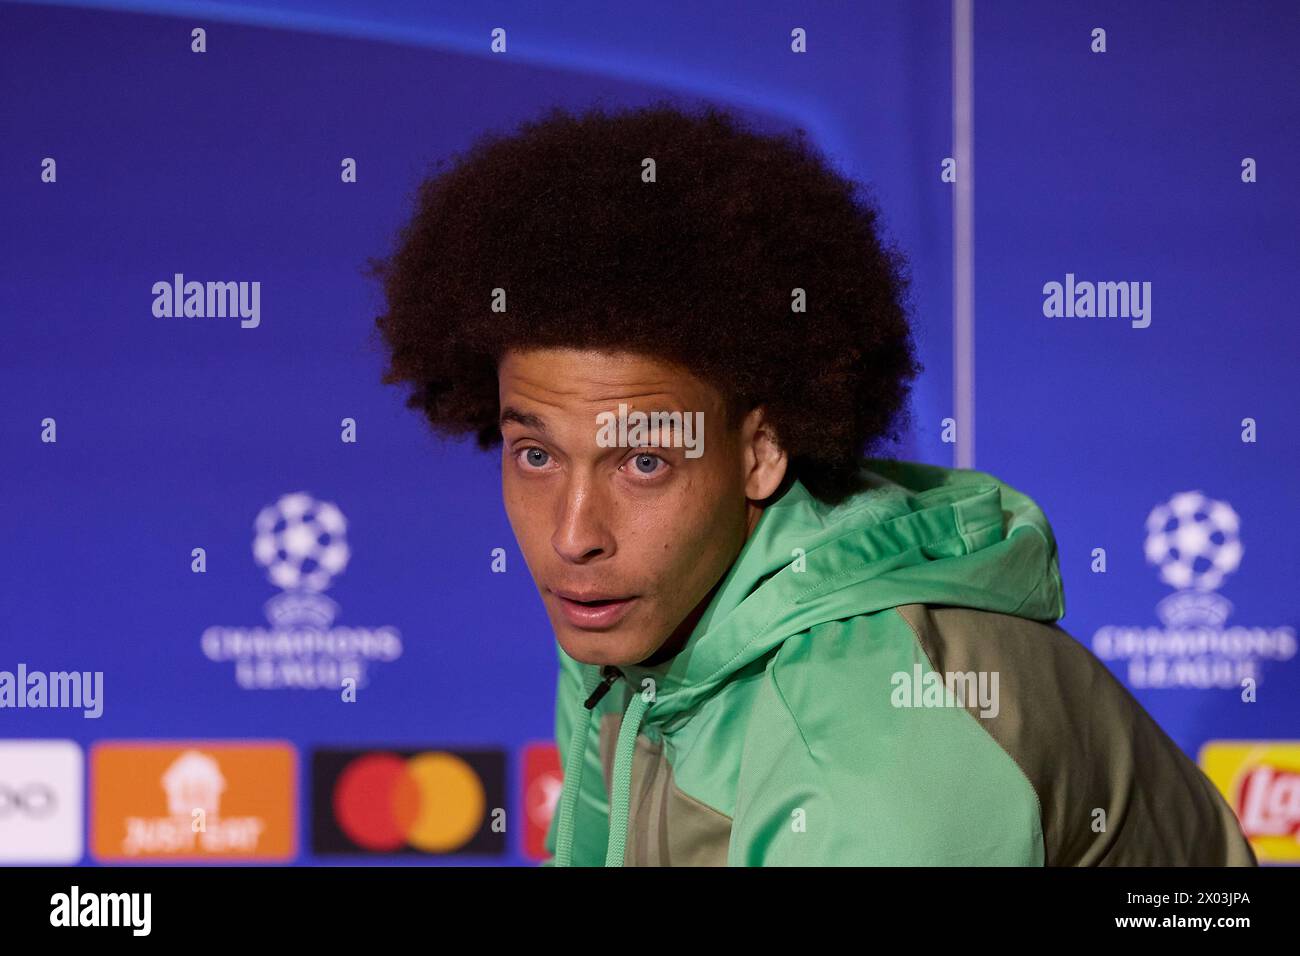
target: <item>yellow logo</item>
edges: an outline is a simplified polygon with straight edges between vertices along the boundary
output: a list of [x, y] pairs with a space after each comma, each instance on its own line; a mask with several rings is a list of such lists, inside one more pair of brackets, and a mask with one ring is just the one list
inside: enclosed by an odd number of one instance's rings
[[1229, 802], [1261, 863], [1300, 863], [1300, 741], [1210, 741], [1200, 749], [1199, 765]]

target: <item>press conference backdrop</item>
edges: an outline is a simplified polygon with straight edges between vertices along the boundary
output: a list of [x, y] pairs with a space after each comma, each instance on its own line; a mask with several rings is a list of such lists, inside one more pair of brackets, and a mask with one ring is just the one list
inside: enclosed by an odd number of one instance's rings
[[[0, 666], [12, 694], [0, 712], [0, 861], [19, 862], [221, 861], [519, 864], [537, 859], [560, 777], [551, 738], [556, 657], [552, 634], [500, 505], [497, 457], [439, 439], [378, 380], [383, 358], [366, 342], [381, 298], [361, 267], [388, 250], [422, 173], [487, 129], [505, 131], [553, 106], [636, 105], [666, 96], [733, 107], [762, 129], [803, 128], [843, 172], [873, 185], [891, 236], [911, 257], [923, 378], [913, 399], [913, 431], [894, 454], [949, 465], [964, 438], [975, 463], [1037, 499], [1054, 525], [1066, 587], [1066, 628], [1102, 658], [1229, 797], [1265, 861], [1300, 861], [1300, 662], [1296, 658], [1296, 302], [1299, 6], [1293, 3], [975, 3], [971, 30], [948, 2], [564, 4], [299, 3], [122, 3], [0, 6], [0, 264], [0, 493]], [[257, 314], [227, 318], [155, 317], [155, 282], [257, 282]], [[951, 163], [969, 133], [975, 157], [955, 174], [973, 192], [974, 232], [955, 231]], [[1086, 287], [1120, 282], [1135, 295], [1088, 310]], [[19, 705], [58, 702], [70, 673], [86, 675], [81, 708]], [[971, 318], [974, 338], [955, 340], [975, 379], [954, 383], [954, 332]], [[955, 262], [972, 266], [973, 310], [954, 291]], [[953, 54], [973, 44], [973, 88]], [[973, 126], [953, 122], [971, 89]]]

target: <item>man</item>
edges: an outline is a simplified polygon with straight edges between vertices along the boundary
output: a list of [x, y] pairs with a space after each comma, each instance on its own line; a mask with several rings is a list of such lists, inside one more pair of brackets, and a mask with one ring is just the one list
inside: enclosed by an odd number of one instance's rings
[[388, 310], [376, 321], [390, 360], [383, 380], [409, 386], [407, 401], [444, 434], [475, 434], [483, 448], [501, 442], [504, 505], [556, 635], [560, 665], [555, 718], [565, 786], [546, 843], [556, 865], [972, 865], [1255, 864], [1228, 804], [1105, 667], [1054, 623], [1065, 611], [1055, 543], [1047, 518], [1031, 499], [988, 474], [863, 456], [897, 435], [916, 365], [907, 315], [905, 260], [880, 238], [877, 208], [798, 136], [762, 135], [714, 108], [694, 114], [658, 103], [641, 111], [553, 113], [507, 137], [485, 137], [449, 169], [427, 179], [393, 255], [372, 269], [383, 280]]

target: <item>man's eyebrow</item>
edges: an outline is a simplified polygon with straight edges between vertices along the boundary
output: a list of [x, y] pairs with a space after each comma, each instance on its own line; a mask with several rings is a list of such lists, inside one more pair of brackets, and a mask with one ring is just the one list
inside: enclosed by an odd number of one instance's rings
[[547, 435], [548, 431], [546, 424], [539, 416], [521, 411], [511, 406], [507, 406], [502, 410], [499, 420], [499, 428], [509, 422], [513, 422]]

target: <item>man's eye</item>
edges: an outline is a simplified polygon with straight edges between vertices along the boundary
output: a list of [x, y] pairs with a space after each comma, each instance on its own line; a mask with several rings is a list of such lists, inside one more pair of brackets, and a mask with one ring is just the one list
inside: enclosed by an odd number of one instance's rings
[[523, 459], [529, 467], [536, 468], [540, 468], [546, 465], [549, 460], [549, 454], [543, 449], [536, 447], [530, 447], [523, 450], [522, 455]]
[[666, 464], [663, 459], [656, 455], [643, 453], [635, 456], [631, 459], [632, 466], [638, 474], [649, 476], [655, 475], [661, 470], [659, 466]]

